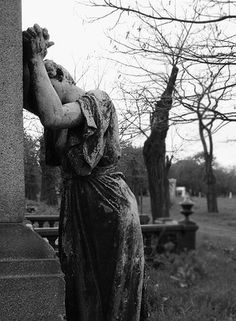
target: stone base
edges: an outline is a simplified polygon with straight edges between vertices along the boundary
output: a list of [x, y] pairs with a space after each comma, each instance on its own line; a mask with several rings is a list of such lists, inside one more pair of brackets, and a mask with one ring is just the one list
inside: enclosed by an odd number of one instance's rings
[[35, 232], [21, 224], [7, 223], [0, 223], [0, 294], [0, 320], [3, 321], [62, 321], [65, 313], [64, 306], [64, 278], [60, 268], [60, 265], [53, 249]]

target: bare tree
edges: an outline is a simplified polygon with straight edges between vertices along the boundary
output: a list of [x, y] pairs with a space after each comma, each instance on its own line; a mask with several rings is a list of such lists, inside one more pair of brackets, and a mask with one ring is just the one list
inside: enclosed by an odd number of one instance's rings
[[[227, 111], [223, 112], [224, 109], [228, 109], [232, 99], [232, 89], [234, 86], [234, 78], [231, 70], [228, 65], [219, 65], [211, 66], [207, 65], [201, 72], [191, 69], [190, 67], [185, 69], [186, 79], [181, 82], [175, 96], [179, 103], [188, 110], [188, 116], [184, 118], [184, 122], [189, 121], [197, 121], [198, 125], [199, 135], [202, 145], [205, 164], [205, 180], [207, 187], [207, 200], [208, 212], [218, 212], [216, 189], [216, 180], [213, 167], [214, 151], [213, 136], [221, 127], [227, 125], [225, 119], [222, 119], [222, 115], [227, 115]], [[221, 109], [221, 113], [217, 111]], [[181, 121], [179, 117], [177, 121]], [[188, 85], [184, 84], [186, 81]]]
[[150, 135], [144, 143], [143, 154], [148, 175], [150, 197], [151, 199], [151, 207], [153, 220], [160, 217], [168, 217], [170, 204], [169, 195], [169, 187], [168, 174], [171, 163], [171, 159], [166, 154], [166, 137], [169, 127], [169, 112], [172, 106], [172, 95], [175, 85], [178, 70], [177, 66], [173, 66], [171, 74], [168, 81], [167, 86], [159, 101], [155, 102], [155, 109], [151, 116], [151, 131]]
[[[124, 25], [126, 19], [127, 30], [119, 38], [109, 35], [115, 53], [124, 54], [127, 58], [126, 62], [122, 62], [123, 67], [120, 78], [122, 93], [122, 98], [125, 102], [125, 107], [121, 124], [121, 134], [133, 138], [141, 133], [148, 137], [143, 151], [154, 149], [157, 156], [155, 164], [157, 172], [158, 158], [162, 152], [162, 174], [166, 173], [169, 165], [163, 162], [166, 158], [165, 138], [170, 124], [180, 123], [191, 123], [198, 120], [199, 134], [205, 152], [206, 172], [206, 181], [209, 187], [213, 185], [212, 165], [213, 145], [212, 134], [222, 126], [217, 121], [236, 120], [235, 113], [231, 107], [225, 112], [220, 105], [234, 85], [230, 80], [223, 81], [222, 73], [228, 68], [233, 78], [236, 55], [235, 36], [233, 31], [235, 2], [221, 1], [185, 1], [181, 10], [181, 4], [174, 1], [165, 2], [159, 1], [144, 1], [140, 2], [134, 1], [125, 2], [113, 0], [89, 0], [88, 5], [106, 10], [100, 17], [95, 17], [93, 21], [106, 17], [112, 16], [116, 17], [112, 30]], [[168, 83], [168, 70], [177, 66], [180, 70], [176, 85], [180, 86], [181, 90], [174, 90], [174, 98], [168, 108], [158, 108], [159, 105], [168, 106], [164, 103], [165, 90]], [[207, 78], [213, 77], [214, 86], [207, 91], [210, 83], [205, 83], [203, 77], [194, 78], [189, 75], [195, 76], [199, 69]], [[153, 209], [153, 217], [167, 215], [166, 205], [158, 204], [159, 212]], [[167, 116], [167, 123], [154, 121], [158, 112], [160, 117]], [[190, 97], [188, 90], [189, 83], [195, 86], [195, 93]], [[163, 128], [162, 136], [164, 144], [158, 146], [158, 139]], [[163, 196], [167, 195], [164, 185], [162, 185]], [[218, 98], [214, 97], [213, 91], [219, 94]], [[201, 84], [196, 84], [197, 79], [201, 80]], [[212, 107], [214, 99], [218, 101]], [[220, 94], [220, 87], [225, 93]], [[210, 105], [205, 102], [210, 100], [212, 101]], [[156, 186], [161, 180], [156, 179]], [[154, 135], [158, 129], [159, 135]], [[151, 113], [151, 122], [148, 121]], [[203, 85], [202, 91], [198, 90]], [[215, 194], [209, 191], [209, 195]], [[115, 61], [120, 60], [119, 56]]]
[[[215, 23], [231, 19], [236, 18], [235, 9], [236, 1], [220, 0], [202, 0], [184, 1], [181, 3], [175, 0], [165, 1], [140, 1], [104, 0], [91, 0], [82, 2], [91, 7], [98, 7], [107, 11], [99, 18], [103, 18], [118, 13], [117, 22], [121, 19], [122, 15], [127, 14], [134, 14], [140, 17], [151, 19], [164, 23], [174, 22], [192, 24], [202, 24]], [[195, 19], [196, 12], [198, 15], [198, 20]], [[182, 10], [178, 9], [182, 6]], [[189, 15], [185, 15], [187, 11]]]

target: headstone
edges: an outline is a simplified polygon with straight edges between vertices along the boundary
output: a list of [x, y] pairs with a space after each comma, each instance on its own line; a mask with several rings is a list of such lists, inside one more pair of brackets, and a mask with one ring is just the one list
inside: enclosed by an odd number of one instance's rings
[[52, 321], [61, 320], [64, 313], [64, 281], [58, 260], [52, 248], [40, 237], [30, 229], [22, 224], [25, 210], [24, 189], [23, 148], [22, 105], [22, 52], [21, 41], [22, 37], [21, 20], [21, 0], [1, 0], [0, 5], [0, 44], [0, 123], [0, 245], [0, 321], [14, 320], [35, 321], [39, 320]]
[[170, 178], [169, 181], [169, 187], [170, 203], [172, 204], [174, 203], [176, 195], [176, 179], [172, 178]]
[[176, 189], [176, 195], [179, 197], [185, 198], [186, 196], [186, 188], [183, 186], [177, 186]]

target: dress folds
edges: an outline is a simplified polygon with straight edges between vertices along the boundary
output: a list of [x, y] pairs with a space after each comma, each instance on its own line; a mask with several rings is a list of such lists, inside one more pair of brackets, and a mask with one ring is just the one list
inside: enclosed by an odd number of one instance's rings
[[66, 307], [67, 321], [139, 321], [142, 296], [144, 265], [143, 242], [136, 201], [134, 196], [125, 181], [121, 173], [117, 172], [116, 167], [120, 154], [117, 118], [113, 104], [107, 94], [101, 91], [92, 91], [78, 99], [84, 118], [83, 126], [64, 129], [65, 145], [62, 153], [60, 150], [63, 181], [63, 189], [61, 205], [59, 232], [59, 255], [66, 282]]

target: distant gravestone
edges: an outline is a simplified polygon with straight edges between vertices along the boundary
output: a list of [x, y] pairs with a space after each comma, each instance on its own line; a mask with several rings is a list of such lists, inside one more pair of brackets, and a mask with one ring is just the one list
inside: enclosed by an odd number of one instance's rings
[[169, 181], [169, 189], [170, 199], [170, 203], [173, 204], [175, 200], [176, 194], [176, 182], [177, 180], [173, 178], [170, 178]]
[[1, 0], [0, 5], [0, 41], [1, 45], [0, 50], [0, 160], [0, 268], [0, 321], [16, 320], [33, 321], [41, 320], [56, 321], [62, 320], [64, 313], [64, 281], [58, 260], [52, 248], [40, 237], [30, 229], [22, 224], [25, 210], [24, 186], [23, 151], [22, 100], [22, 53], [21, 4], [21, 0]]
[[183, 186], [177, 186], [176, 189], [176, 196], [184, 198], [186, 197], [186, 188]]

